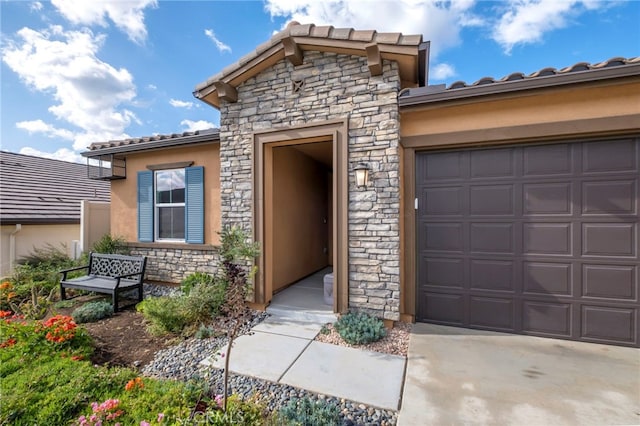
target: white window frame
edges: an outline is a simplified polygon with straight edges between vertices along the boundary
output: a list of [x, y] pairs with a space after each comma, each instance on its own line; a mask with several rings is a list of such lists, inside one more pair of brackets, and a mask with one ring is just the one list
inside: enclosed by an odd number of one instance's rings
[[[171, 242], [175, 242], [186, 243], [186, 228], [185, 231], [185, 237], [181, 239], [177, 238], [160, 238], [159, 234], [160, 208], [175, 207], [182, 207], [186, 216], [186, 192], [185, 195], [185, 201], [181, 203], [158, 203], [157, 198], [157, 173], [176, 172], [182, 171], [184, 176], [186, 176], [185, 168], [177, 168], [173, 169], [169, 169], [153, 170], [153, 188], [154, 210], [154, 241]], [[186, 191], [186, 177], [185, 178], [185, 193]]]

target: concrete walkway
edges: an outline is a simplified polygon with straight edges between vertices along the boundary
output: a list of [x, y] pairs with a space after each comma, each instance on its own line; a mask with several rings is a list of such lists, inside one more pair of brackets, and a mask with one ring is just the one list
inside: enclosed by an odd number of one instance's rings
[[406, 377], [398, 425], [403, 426], [425, 425], [468, 425], [485, 424], [508, 425], [587, 425], [640, 424], [640, 353], [638, 349], [489, 332], [425, 324], [414, 324], [411, 334]]
[[[230, 359], [230, 370], [236, 373], [285, 384], [322, 394], [343, 398], [379, 408], [395, 410], [399, 409], [406, 359], [403, 357], [344, 347], [312, 341], [322, 328], [322, 323], [301, 322], [283, 317], [271, 316], [253, 328], [253, 333], [241, 336], [236, 339]], [[215, 360], [203, 360], [217, 368], [223, 368], [224, 360], [219, 358]], [[220, 351], [226, 352], [226, 347]]]

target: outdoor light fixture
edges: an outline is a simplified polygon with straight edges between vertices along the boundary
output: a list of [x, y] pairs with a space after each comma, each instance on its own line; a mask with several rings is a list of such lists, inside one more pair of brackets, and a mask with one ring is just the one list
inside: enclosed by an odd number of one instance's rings
[[355, 174], [356, 184], [357, 188], [366, 188], [368, 181], [368, 179], [370, 168], [367, 164], [363, 163], [358, 163], [353, 169]]

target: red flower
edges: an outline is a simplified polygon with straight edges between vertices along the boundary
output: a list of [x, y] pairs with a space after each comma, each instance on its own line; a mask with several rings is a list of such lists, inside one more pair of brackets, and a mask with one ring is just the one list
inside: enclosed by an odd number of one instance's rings
[[0, 344], [0, 348], [3, 348], [12, 346], [16, 344], [17, 342], [15, 338], [11, 338]]
[[12, 312], [10, 311], [4, 311], [0, 310], [0, 318], [4, 318], [8, 317], [12, 315]]

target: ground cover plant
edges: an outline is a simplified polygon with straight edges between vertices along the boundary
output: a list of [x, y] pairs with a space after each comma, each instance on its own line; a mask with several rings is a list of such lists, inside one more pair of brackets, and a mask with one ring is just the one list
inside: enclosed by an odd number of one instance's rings
[[383, 321], [364, 312], [349, 312], [338, 319], [334, 326], [340, 335], [347, 343], [356, 345], [374, 342], [383, 338], [386, 334], [386, 330]]

